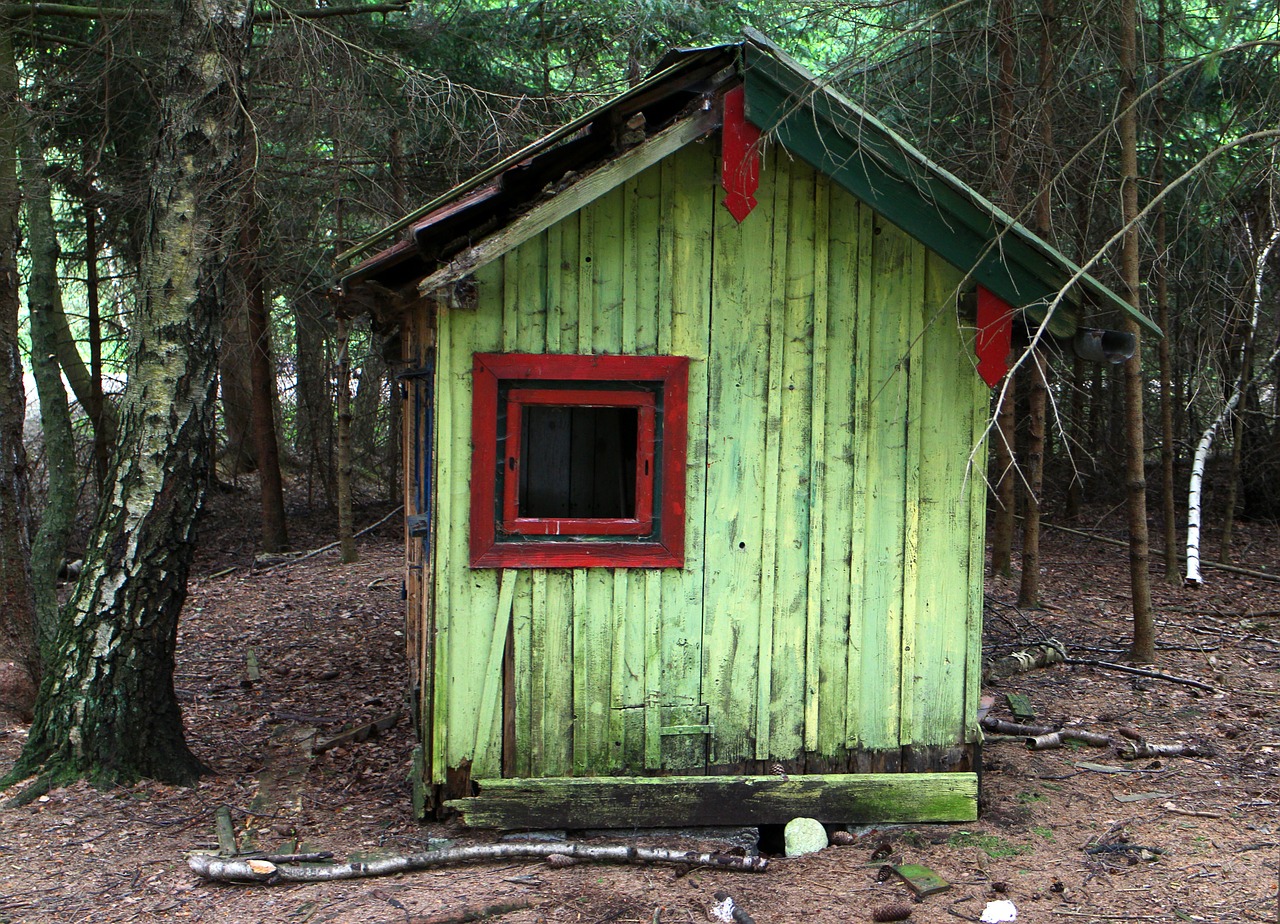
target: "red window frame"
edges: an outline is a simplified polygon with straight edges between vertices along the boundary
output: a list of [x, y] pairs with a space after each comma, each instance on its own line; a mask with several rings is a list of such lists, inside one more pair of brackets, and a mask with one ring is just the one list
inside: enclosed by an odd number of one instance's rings
[[[684, 562], [685, 472], [687, 454], [688, 358], [667, 356], [479, 354], [473, 358], [473, 381], [470, 552], [470, 567], [682, 567]], [[520, 458], [524, 407], [532, 405], [575, 407], [633, 407], [637, 410], [636, 491], [634, 515], [629, 518], [519, 517], [519, 478], [515, 470]], [[500, 411], [505, 411], [505, 428], [499, 433]]]

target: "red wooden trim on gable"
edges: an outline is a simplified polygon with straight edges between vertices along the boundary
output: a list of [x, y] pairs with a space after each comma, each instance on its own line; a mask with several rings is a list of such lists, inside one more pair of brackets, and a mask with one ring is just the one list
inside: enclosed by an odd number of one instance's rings
[[739, 84], [724, 96], [723, 110], [721, 183], [727, 194], [722, 202], [740, 224], [758, 204], [754, 194], [759, 184], [760, 160], [759, 143], [762, 131], [745, 118], [745, 87]]
[[[604, 356], [533, 354], [474, 354], [473, 365], [472, 451], [470, 522], [470, 563], [473, 568], [508, 567], [543, 568], [590, 567], [683, 567], [685, 528], [689, 358], [668, 356]], [[566, 533], [569, 526], [582, 523], [594, 528], [592, 533], [579, 532], [564, 540], [498, 538], [497, 532], [498, 422], [500, 382], [530, 381], [530, 386], [514, 389], [516, 403], [556, 403], [589, 406], [593, 403], [617, 402], [606, 406], [638, 406], [642, 414], [637, 443], [637, 512], [649, 519], [648, 530], [632, 539], [594, 539], [594, 535], [627, 535], [633, 521], [603, 519], [546, 519], [561, 528], [539, 533], [534, 518], [519, 518], [520, 532], [529, 535]], [[646, 412], [639, 395], [652, 402], [652, 393], [628, 390], [536, 388], [539, 379], [549, 382], [659, 383], [662, 390], [661, 457], [656, 473], [650, 465], [645, 488], [641, 489], [644, 459], [654, 459], [658, 430], [652, 403]], [[661, 472], [659, 534], [649, 535], [653, 528], [654, 476]], [[514, 511], [504, 491], [502, 516]], [[562, 401], [561, 393], [573, 396], [571, 401]], [[505, 438], [511, 439], [510, 420]]]
[[1008, 357], [1011, 350], [1013, 307], [985, 287], [979, 286], [977, 292], [977, 334], [975, 349], [978, 360], [977, 371], [988, 385], [994, 387], [1008, 372]]

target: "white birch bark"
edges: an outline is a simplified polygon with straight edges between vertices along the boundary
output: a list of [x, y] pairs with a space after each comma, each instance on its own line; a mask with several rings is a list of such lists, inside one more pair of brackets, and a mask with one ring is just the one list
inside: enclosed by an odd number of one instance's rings
[[[1218, 430], [1239, 404], [1246, 379], [1245, 370], [1241, 370], [1226, 404], [1204, 433], [1198, 443], [1189, 480], [1186, 585], [1199, 587], [1203, 582], [1200, 566], [1200, 550], [1203, 476], [1211, 446]], [[1276, 228], [1270, 236], [1256, 258], [1255, 265], [1252, 314], [1250, 320], [1250, 331], [1256, 331], [1261, 311], [1263, 276], [1268, 258], [1280, 238], [1280, 228]], [[1280, 347], [1263, 364], [1264, 369], [1273, 364], [1280, 355]]]

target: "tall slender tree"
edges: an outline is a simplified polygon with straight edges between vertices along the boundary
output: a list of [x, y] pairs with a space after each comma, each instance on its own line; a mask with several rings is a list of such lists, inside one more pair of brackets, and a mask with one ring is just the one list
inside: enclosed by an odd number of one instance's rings
[[[1131, 600], [1133, 611], [1133, 640], [1131, 654], [1135, 662], [1148, 663], [1155, 661], [1154, 618], [1152, 608], [1149, 569], [1149, 542], [1146, 495], [1144, 412], [1145, 381], [1142, 368], [1141, 331], [1136, 321], [1126, 317], [1125, 328], [1138, 342], [1134, 353], [1124, 366], [1127, 523], [1129, 535]], [[1125, 227], [1121, 255], [1122, 294], [1136, 308], [1140, 308], [1140, 241], [1138, 181], [1138, 118], [1137, 67], [1138, 21], [1137, 0], [1120, 0], [1119, 73], [1119, 120], [1122, 214]]]
[[39, 695], [34, 723], [11, 779], [41, 774], [28, 794], [58, 780], [86, 776], [102, 781], [143, 777], [190, 782], [202, 769], [186, 743], [172, 681], [177, 624], [194, 547], [194, 530], [207, 479], [224, 269], [235, 234], [235, 209], [245, 111], [240, 92], [252, 17], [252, 0], [177, 0], [160, 100], [160, 119], [151, 175], [138, 297], [131, 316], [129, 377], [120, 413], [120, 445], [110, 489], [97, 517], [83, 573], [70, 600]]
[[12, 23], [8, 16], [0, 16], [0, 710], [24, 717], [32, 708], [39, 669], [36, 645], [35, 612], [30, 573], [28, 471], [23, 434], [26, 402], [18, 340], [19, 296], [16, 252], [19, 197], [16, 166], [19, 125], [18, 74], [12, 41]]

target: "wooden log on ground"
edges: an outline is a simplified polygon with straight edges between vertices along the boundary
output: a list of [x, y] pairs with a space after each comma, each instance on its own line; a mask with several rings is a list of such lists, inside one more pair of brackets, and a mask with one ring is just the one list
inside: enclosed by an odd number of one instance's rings
[[763, 872], [768, 866], [767, 858], [732, 856], [723, 854], [618, 845], [597, 846], [572, 843], [539, 844], [535, 843], [504, 843], [439, 849], [419, 854], [379, 858], [367, 861], [301, 866], [258, 859], [228, 859], [209, 854], [193, 854], [188, 857], [189, 867], [198, 875], [211, 881], [253, 883], [314, 882], [376, 877], [451, 865], [490, 860], [525, 859], [544, 859], [554, 856], [565, 856], [587, 861], [638, 864], [660, 863], [691, 866], [704, 866], [733, 871]]

